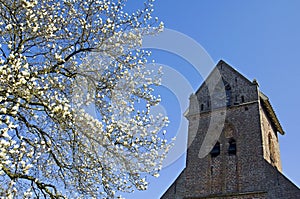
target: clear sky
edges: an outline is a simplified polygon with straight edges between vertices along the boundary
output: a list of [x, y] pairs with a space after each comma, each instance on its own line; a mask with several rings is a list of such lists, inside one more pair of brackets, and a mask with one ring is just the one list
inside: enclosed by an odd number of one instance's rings
[[[217, 0], [163, 0], [155, 2], [155, 13], [164, 23], [166, 28], [178, 31], [192, 38], [205, 49], [215, 63], [222, 59], [235, 68], [249, 79], [257, 79], [261, 90], [269, 97], [272, 105], [286, 133], [284, 136], [279, 135], [283, 173], [296, 184], [300, 187], [300, 162], [299, 155], [300, 125], [299, 109], [300, 89], [300, 69], [298, 60], [300, 56], [300, 1], [296, 0], [283, 1], [285, 0], [251, 0], [246, 1], [230, 0], [225, 1]], [[185, 161], [184, 156], [162, 170], [160, 178], [150, 178], [149, 191], [139, 192], [127, 196], [127, 198], [158, 199], [184, 167]], [[194, 72], [190, 64], [180, 57], [165, 51], [154, 50], [154, 56], [158, 62], [173, 68], [189, 80], [192, 87], [195, 91], [204, 79]], [[176, 109], [176, 105], [180, 104], [180, 99], [171, 99], [172, 94], [162, 95], [162, 104], [171, 121], [169, 129], [171, 135], [176, 135], [183, 112]], [[174, 97], [178, 97], [176, 92], [171, 91]], [[164, 93], [168, 93], [168, 86], [166, 86]]]

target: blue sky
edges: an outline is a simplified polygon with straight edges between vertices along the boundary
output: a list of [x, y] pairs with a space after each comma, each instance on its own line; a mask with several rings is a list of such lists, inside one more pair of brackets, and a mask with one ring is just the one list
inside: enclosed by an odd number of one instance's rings
[[[299, 113], [300, 83], [299, 79], [300, 75], [299, 59], [300, 55], [300, 1], [294, 0], [285, 1], [273, 0], [267, 0], [263, 1], [257, 0], [240, 1], [236, 0], [219, 1], [215, 0], [163, 0], [155, 2], [155, 13], [164, 23], [166, 28], [178, 31], [192, 38], [204, 48], [216, 64], [221, 58], [251, 80], [255, 78], [259, 81], [260, 88], [270, 99], [272, 105], [286, 133], [284, 136], [279, 135], [283, 173], [300, 187], [300, 167], [298, 143], [300, 139]], [[183, 169], [185, 160], [184, 156], [162, 170], [160, 178], [156, 179], [149, 177], [150, 183], [149, 190], [144, 192], [138, 192], [126, 197], [147, 199], [159, 198], [164, 191]], [[195, 73], [189, 63], [174, 54], [154, 49], [154, 56], [157, 62], [170, 66], [187, 78], [195, 91], [204, 79]], [[183, 113], [175, 106], [181, 103], [167, 95], [162, 95], [162, 103], [171, 121], [169, 129], [171, 135], [176, 134]], [[162, 92], [167, 93], [168, 88], [163, 88]]]

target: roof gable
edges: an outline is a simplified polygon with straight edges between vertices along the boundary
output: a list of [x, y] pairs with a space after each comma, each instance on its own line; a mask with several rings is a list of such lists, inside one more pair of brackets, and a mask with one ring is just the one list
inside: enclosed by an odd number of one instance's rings
[[[275, 113], [267, 96], [262, 93], [258, 88], [258, 84], [255, 80], [252, 82], [228, 64], [221, 59], [216, 66], [211, 72], [196, 92], [196, 95], [201, 104], [210, 104], [210, 106], [203, 110], [207, 111], [226, 106], [225, 100], [226, 96], [227, 88], [231, 89], [234, 96], [231, 96], [231, 101], [235, 101], [234, 97], [235, 98], [243, 96], [242, 104], [244, 103], [256, 101], [260, 101], [261, 105], [266, 109], [267, 115], [270, 119], [274, 127], [277, 131], [283, 135], [284, 133], [283, 129]], [[215, 101], [219, 98], [224, 99], [222, 103]], [[240, 100], [236, 105], [240, 104]]]
[[238, 77], [243, 80], [243, 81], [249, 85], [257, 84], [256, 80], [255, 80], [252, 82], [243, 75], [236, 70], [231, 66], [224, 61], [222, 60], [221, 59], [209, 74], [205, 80], [201, 85], [196, 92], [197, 93], [204, 87], [208, 84], [211, 83], [211, 80], [219, 79], [224, 76], [223, 72], [226, 71], [230, 71], [232, 76], [234, 76]]

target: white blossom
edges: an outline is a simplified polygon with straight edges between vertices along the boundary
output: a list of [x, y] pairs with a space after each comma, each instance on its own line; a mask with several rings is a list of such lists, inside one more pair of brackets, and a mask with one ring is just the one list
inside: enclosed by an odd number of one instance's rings
[[148, 70], [146, 66], [150, 51], [140, 50], [144, 34], [154, 34], [162, 30], [163, 26], [152, 14], [153, 0], [146, 0], [144, 7], [136, 11], [124, 12], [125, 1], [99, 0], [60, 1], [52, 0], [39, 1], [35, 0], [0, 1], [0, 4], [0, 163], [0, 198], [122, 198], [119, 193], [147, 189], [146, 175], [151, 175], [157, 177], [164, 158], [171, 145], [166, 141], [164, 128], [169, 121], [162, 114], [154, 117], [150, 113], [150, 108], [160, 103], [160, 97], [153, 94], [153, 89], [160, 84], [161, 70]]

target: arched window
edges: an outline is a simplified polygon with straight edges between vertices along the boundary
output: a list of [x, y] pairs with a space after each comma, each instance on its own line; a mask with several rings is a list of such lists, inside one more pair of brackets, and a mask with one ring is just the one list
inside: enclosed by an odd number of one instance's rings
[[224, 82], [226, 95], [226, 106], [230, 106], [231, 104], [231, 86], [226, 82]]
[[210, 153], [211, 155], [211, 157], [217, 157], [220, 153], [220, 144], [218, 141], [213, 148]]
[[241, 96], [241, 102], [244, 103], [245, 101], [245, 100], [244, 96]]
[[201, 111], [205, 110], [204, 109], [204, 104], [201, 104]]
[[274, 153], [274, 149], [273, 145], [272, 138], [271, 134], [269, 132], [268, 138], [269, 152], [271, 163], [275, 163]]
[[236, 143], [235, 139], [231, 138], [229, 141], [229, 145], [228, 152], [229, 155], [236, 155]]
[[235, 95], [235, 100], [234, 104], [237, 105], [238, 103], [238, 95]]

